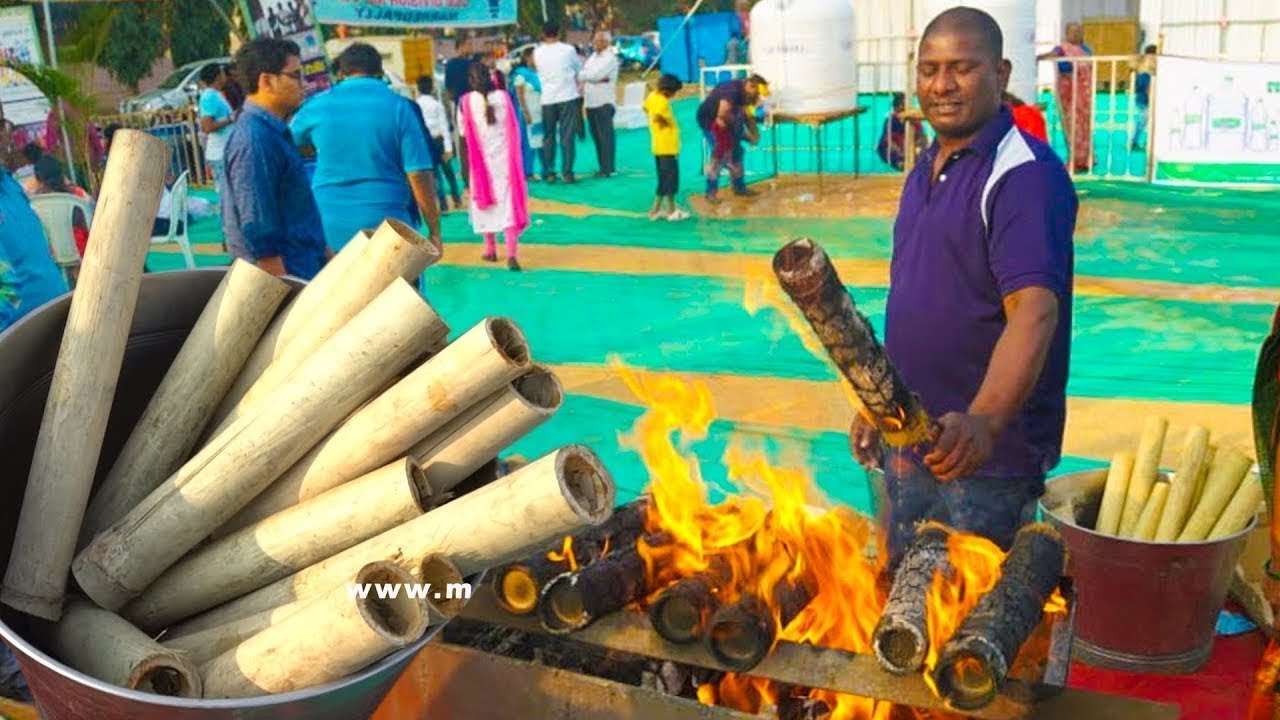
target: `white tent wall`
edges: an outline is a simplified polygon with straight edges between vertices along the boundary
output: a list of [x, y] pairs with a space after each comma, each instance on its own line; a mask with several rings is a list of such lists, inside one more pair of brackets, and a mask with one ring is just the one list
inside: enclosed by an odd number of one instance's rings
[[1140, 15], [1142, 26], [1150, 42], [1160, 41], [1162, 54], [1256, 61], [1280, 61], [1280, 3], [1275, 0], [1142, 0]]

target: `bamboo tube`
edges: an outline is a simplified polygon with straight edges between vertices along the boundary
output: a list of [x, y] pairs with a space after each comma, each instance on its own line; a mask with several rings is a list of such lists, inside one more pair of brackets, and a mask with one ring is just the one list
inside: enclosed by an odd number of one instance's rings
[[1205, 540], [1241, 484], [1253, 463], [1247, 456], [1230, 446], [1218, 450], [1206, 481], [1203, 497], [1192, 513], [1179, 537], [1179, 542], [1195, 542]]
[[1110, 466], [1097, 522], [1095, 528], [1096, 532], [1117, 536], [1128, 486], [1135, 459], [1133, 453], [1126, 451], [1114, 453]]
[[1170, 483], [1164, 482], [1157, 482], [1152, 489], [1134, 532], [1132, 539], [1149, 542], [1155, 539], [1155, 535], [1168, 499], [1171, 489]]
[[169, 567], [252, 499], [387, 380], [423, 353], [444, 329], [444, 323], [409, 284], [399, 279], [322, 347], [257, 411], [246, 415], [222, 433], [120, 521], [96, 537], [73, 563], [73, 572], [82, 589], [101, 606], [114, 611], [140, 593]]
[[97, 468], [139, 290], [152, 224], [158, 207], [168, 149], [164, 142], [144, 131], [122, 130], [111, 153], [79, 278], [70, 306], [18, 519], [16, 533], [0, 593], [0, 603], [51, 621], [61, 616], [67, 578]]
[[300, 290], [271, 323], [253, 350], [214, 415], [205, 437], [207, 441], [266, 369], [303, 326], [317, 313], [324, 311], [324, 300], [344, 282], [353, 265], [364, 252], [373, 233], [367, 230], [359, 230], [343, 249], [327, 262], [317, 275]]
[[402, 458], [352, 481], [195, 550], [170, 567], [120, 613], [128, 620], [151, 632], [245, 594], [320, 561], [422, 514], [423, 506], [419, 489], [426, 483], [420, 467], [410, 458]]
[[1159, 465], [1169, 421], [1162, 417], [1153, 416], [1147, 419], [1138, 446], [1133, 471], [1128, 486], [1118, 534], [1123, 537], [1132, 537], [1144, 506], [1159, 472]]
[[405, 454], [417, 442], [433, 433], [455, 416], [498, 391], [530, 367], [529, 347], [520, 329], [509, 319], [488, 317], [351, 416], [226, 525], [224, 531], [237, 530], [329, 490]]
[[423, 558], [436, 553], [448, 557], [465, 576], [518, 559], [586, 526], [602, 524], [610, 515], [616, 491], [613, 479], [594, 452], [582, 445], [567, 445], [505, 477], [297, 573], [176, 626], [173, 632], [186, 634], [223, 624], [269, 609], [315, 597], [365, 563], [380, 560], [391, 560], [415, 570]]
[[901, 675], [917, 672], [923, 665], [930, 648], [927, 619], [929, 590], [937, 573], [950, 571], [948, 556], [949, 529], [937, 523], [929, 522], [918, 526], [913, 541], [894, 574], [893, 582], [881, 616], [872, 634], [872, 646], [880, 667], [889, 672]]
[[1172, 542], [1176, 540], [1182, 529], [1191, 510], [1198, 483], [1205, 466], [1209, 448], [1209, 430], [1200, 426], [1193, 426], [1188, 430], [1177, 472], [1172, 478], [1168, 496], [1154, 539], [1159, 542]]
[[1211, 443], [1208, 448], [1203, 465], [1197, 479], [1196, 490], [1190, 507], [1193, 508], [1198, 505], [1202, 497], [1209, 472], [1215, 460], [1218, 450], [1217, 446]]
[[532, 369], [468, 411], [460, 415], [412, 448], [409, 453], [421, 462], [433, 494], [442, 494], [452, 489], [503, 450], [550, 418], [563, 403], [563, 389], [555, 375], [545, 366], [535, 365]]
[[1244, 529], [1257, 514], [1263, 500], [1263, 489], [1260, 481], [1247, 477], [1241, 483], [1231, 500], [1210, 531], [1207, 538], [1211, 540], [1230, 536]]
[[118, 616], [82, 600], [73, 600], [67, 604], [64, 614], [51, 633], [51, 651], [68, 665], [97, 679], [126, 688], [162, 695], [198, 699], [202, 693], [201, 677], [185, 653], [162, 646]]
[[252, 264], [237, 259], [212, 296], [111, 469], [91, 500], [81, 530], [81, 546], [126, 514], [173, 473], [188, 459], [205, 426], [281, 302], [289, 292], [289, 285]]
[[[306, 605], [291, 604], [269, 609], [229, 623], [189, 634], [171, 637], [162, 643], [167, 647], [187, 653], [193, 663], [201, 665], [228, 651], [267, 628], [279, 624]], [[426, 557], [421, 565], [416, 579], [432, 589], [427, 598], [428, 624], [432, 626], [443, 623], [457, 616], [465, 604], [468, 591], [456, 566], [446, 558], [436, 555]]]
[[439, 246], [432, 243], [405, 224], [388, 218], [367, 242], [365, 249], [347, 268], [346, 275], [328, 287], [322, 287], [327, 293], [314, 312], [304, 316], [306, 320], [284, 345], [278, 342], [274, 348], [274, 359], [222, 420], [214, 435], [266, 400], [326, 341], [368, 305], [397, 277], [413, 284], [424, 270], [439, 259], [442, 252]]
[[371, 591], [367, 597], [354, 596], [348, 583], [339, 584], [296, 613], [267, 628], [201, 667], [205, 698], [244, 698], [299, 690], [338, 680], [362, 669], [390, 653], [420, 639], [427, 630], [429, 619], [426, 601], [402, 590], [415, 581], [409, 572], [389, 562], [368, 563], [353, 575], [357, 586], [400, 586], [394, 596], [386, 599]]

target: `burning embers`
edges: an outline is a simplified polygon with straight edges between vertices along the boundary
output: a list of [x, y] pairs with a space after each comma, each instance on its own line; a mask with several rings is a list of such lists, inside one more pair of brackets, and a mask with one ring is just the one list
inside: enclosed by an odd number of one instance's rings
[[690, 386], [670, 377], [638, 375], [622, 370], [623, 378], [649, 409], [626, 440], [639, 453], [650, 473], [649, 494], [619, 509], [604, 525], [494, 575], [499, 602], [510, 613], [538, 615], [545, 629], [568, 634], [627, 606], [647, 612], [653, 631], [673, 645], [703, 644], [726, 674], [698, 691], [701, 700], [751, 712], [799, 702], [824, 708], [832, 719], [885, 720], [895, 708], [891, 702], [787, 685], [747, 674], [782, 641], [877, 656], [884, 667], [899, 673], [923, 673], [935, 692], [957, 709], [979, 708], [994, 698], [1045, 610], [1066, 610], [1055, 592], [1063, 567], [1063, 541], [1041, 524], [1023, 528], [1008, 556], [988, 540], [924, 523], [890, 584], [881, 536], [868, 518], [845, 509], [819, 510], [810, 501], [815, 495], [807, 472], [772, 465], [764, 455], [732, 442], [722, 458], [728, 480], [751, 495], [729, 495], [714, 505], [699, 462], [687, 447], [704, 436], [714, 416], [706, 387]]

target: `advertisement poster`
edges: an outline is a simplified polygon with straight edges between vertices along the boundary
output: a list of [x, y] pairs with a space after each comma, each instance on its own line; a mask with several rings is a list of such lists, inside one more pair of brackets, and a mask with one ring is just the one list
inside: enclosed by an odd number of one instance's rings
[[517, 0], [315, 0], [315, 15], [323, 23], [353, 25], [415, 27], [427, 26], [438, 27], [458, 26], [481, 27], [514, 24], [517, 19]]
[[303, 73], [308, 95], [326, 89], [332, 84], [322, 36], [309, 0], [242, 0], [242, 8], [250, 21], [252, 36], [257, 37], [277, 37], [295, 42], [300, 47]]
[[1155, 119], [1154, 136], [1155, 179], [1190, 183], [1261, 184], [1280, 184], [1280, 63], [1248, 63], [1169, 57], [1160, 57], [1157, 65], [1154, 104]]
[[[27, 64], [41, 65], [44, 61], [31, 5], [0, 8], [0, 56]], [[0, 102], [3, 106], [5, 118], [20, 126], [44, 123], [51, 105], [37, 87], [20, 75], [8, 69], [0, 69]]]

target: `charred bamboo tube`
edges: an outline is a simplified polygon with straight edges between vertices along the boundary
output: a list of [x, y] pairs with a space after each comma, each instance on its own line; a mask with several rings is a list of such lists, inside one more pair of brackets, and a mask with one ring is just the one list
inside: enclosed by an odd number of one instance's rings
[[1168, 427], [1168, 419], [1153, 416], [1147, 419], [1139, 443], [1132, 474], [1128, 486], [1118, 534], [1123, 537], [1132, 537], [1144, 507], [1159, 473], [1159, 464]]
[[536, 366], [472, 408], [456, 417], [410, 450], [409, 454], [421, 463], [433, 493], [439, 496], [449, 491], [502, 451], [551, 417], [562, 405], [564, 394], [560, 381], [545, 366]]
[[1045, 604], [1059, 584], [1066, 560], [1065, 542], [1051, 526], [1041, 523], [1024, 526], [1016, 535], [1011, 550], [1001, 566], [1001, 576], [994, 587], [964, 619], [956, 633], [942, 648], [932, 675], [937, 693], [953, 707], [963, 711], [980, 709], [990, 703], [998, 694], [1019, 651], [1040, 621]]
[[431, 434], [461, 412], [493, 394], [525, 372], [530, 366], [529, 346], [519, 328], [509, 319], [492, 317], [484, 320], [351, 416], [228, 523], [225, 531], [233, 531], [305, 501], [405, 454], [417, 442]]
[[598, 618], [617, 611], [643, 596], [647, 590], [645, 565], [634, 544], [613, 549], [608, 555], [576, 572], [565, 573], [551, 580], [542, 590], [538, 611], [543, 627], [554, 634], [565, 634], [585, 627]]
[[1124, 451], [1113, 454], [1104, 490], [1103, 498], [1095, 528], [1097, 532], [1112, 535], [1118, 535], [1128, 485], [1133, 472], [1134, 456], [1131, 452]]
[[302, 327], [317, 313], [324, 311], [324, 300], [346, 281], [352, 266], [363, 254], [372, 235], [372, 231], [360, 230], [340, 252], [327, 262], [318, 274], [299, 291], [269, 325], [221, 402], [205, 435], [207, 442], [251, 387]]
[[1263, 500], [1263, 489], [1260, 482], [1247, 476], [1241, 483], [1230, 501], [1208, 534], [1207, 539], [1211, 540], [1226, 537], [1243, 530], [1258, 512]]
[[948, 544], [949, 534], [946, 528], [936, 523], [924, 523], [919, 526], [912, 544], [895, 573], [893, 583], [883, 612], [873, 634], [873, 649], [881, 668], [896, 674], [916, 673], [923, 665], [930, 646], [927, 621], [927, 597], [936, 574], [948, 566]]
[[124, 130], [118, 135], [103, 181], [103, 189], [90, 232], [89, 244], [71, 303], [36, 444], [9, 560], [0, 591], [0, 603], [50, 621], [61, 616], [67, 576], [71, 565], [97, 467], [137, 299], [153, 220], [159, 203], [168, 148], [163, 141], [142, 131]]
[[[361, 254], [351, 262], [344, 277], [332, 284], [326, 279], [322, 288], [328, 290], [321, 307], [311, 313], [283, 347], [278, 341], [273, 349], [274, 359], [222, 419], [214, 435], [270, 397], [276, 389], [287, 381], [309, 357], [348, 322], [359, 314], [394, 280], [399, 279], [414, 283], [424, 270], [441, 257], [442, 249], [399, 221], [388, 219], [374, 233]], [[442, 344], [445, 339], [443, 335], [436, 339]], [[290, 319], [296, 314], [290, 309]]]
[[703, 638], [714, 614], [721, 607], [717, 593], [731, 580], [731, 568], [723, 556], [711, 556], [707, 570], [690, 577], [684, 578], [659, 593], [650, 606], [649, 613], [651, 624], [660, 636], [672, 643], [683, 644], [695, 642]]
[[554, 548], [501, 568], [494, 572], [493, 586], [496, 600], [503, 609], [515, 615], [529, 615], [537, 610], [542, 590], [552, 579], [566, 572], [573, 572], [600, 559], [611, 548], [631, 547], [643, 533], [648, 504], [647, 498], [642, 497], [615, 509], [608, 521], [574, 536], [566, 537]]
[[1242, 453], [1233, 448], [1227, 447], [1218, 450], [1206, 481], [1203, 496], [1193, 511], [1178, 539], [1182, 542], [1197, 542], [1205, 540], [1237, 491], [1252, 465], [1253, 461]]
[[1141, 515], [1132, 538], [1141, 541], [1150, 541], [1154, 540], [1158, 525], [1165, 507], [1170, 489], [1170, 483], [1162, 482], [1157, 482], [1152, 488], [1150, 495]]
[[421, 638], [430, 623], [427, 602], [402, 590], [415, 581], [411, 573], [392, 563], [369, 563], [353, 576], [356, 586], [400, 586], [392, 598], [384, 598], [371, 590], [365, 598], [354, 594], [349, 584], [341, 584], [279, 623], [267, 628], [201, 667], [205, 698], [230, 698], [251, 697], [303, 689], [340, 679]]
[[785, 580], [774, 586], [773, 600], [778, 616], [757, 596], [748, 596], [736, 603], [722, 607], [712, 617], [707, 635], [709, 650], [719, 663], [734, 672], [747, 672], [756, 666], [773, 648], [780, 628], [785, 628], [808, 604], [812, 596], [803, 584]]
[[51, 633], [51, 650], [66, 664], [97, 679], [123, 687], [155, 694], [187, 698], [200, 698], [202, 693], [202, 682], [196, 667], [184, 653], [162, 646], [118, 616], [82, 600], [73, 600], [67, 604], [64, 614]]
[[914, 445], [930, 439], [935, 434], [934, 425], [917, 397], [912, 394], [890, 361], [868, 320], [860, 313], [824, 251], [815, 241], [806, 238], [793, 241], [779, 250], [773, 258], [773, 269], [783, 289], [806, 317], [839, 370], [850, 383], [863, 405], [862, 414], [878, 428], [886, 442], [899, 447]]
[[1191, 510], [1199, 478], [1202, 472], [1209, 450], [1209, 430], [1199, 426], [1194, 426], [1189, 429], [1183, 448], [1177, 472], [1172, 479], [1168, 497], [1154, 539], [1160, 542], [1174, 542], [1182, 529]]
[[399, 279], [315, 353], [260, 411], [246, 415], [208, 445], [130, 513], [91, 542], [73, 563], [73, 572], [82, 589], [101, 606], [115, 611], [140, 593], [169, 567], [250, 501], [356, 407], [414, 359], [421, 356], [444, 328], [443, 322], [411, 286]]
[[91, 500], [81, 530], [81, 546], [125, 515], [173, 473], [188, 459], [210, 418], [289, 290], [289, 285], [252, 264], [237, 259], [223, 279], [197, 321], [111, 469]]
[[424, 509], [419, 488], [425, 484], [420, 467], [412, 459], [404, 458], [193, 551], [174, 564], [123, 610], [122, 615], [138, 626], [152, 632], [247, 593], [304, 568], [421, 515]]
[[543, 547], [586, 526], [600, 524], [610, 516], [616, 492], [613, 479], [593, 451], [581, 445], [567, 445], [494, 482], [312, 566], [197, 617], [174, 629], [184, 634], [222, 624], [275, 607], [314, 598], [369, 561], [392, 560], [414, 571], [427, 555], [442, 554], [454, 562], [465, 576], [526, 556], [532, 548]]

